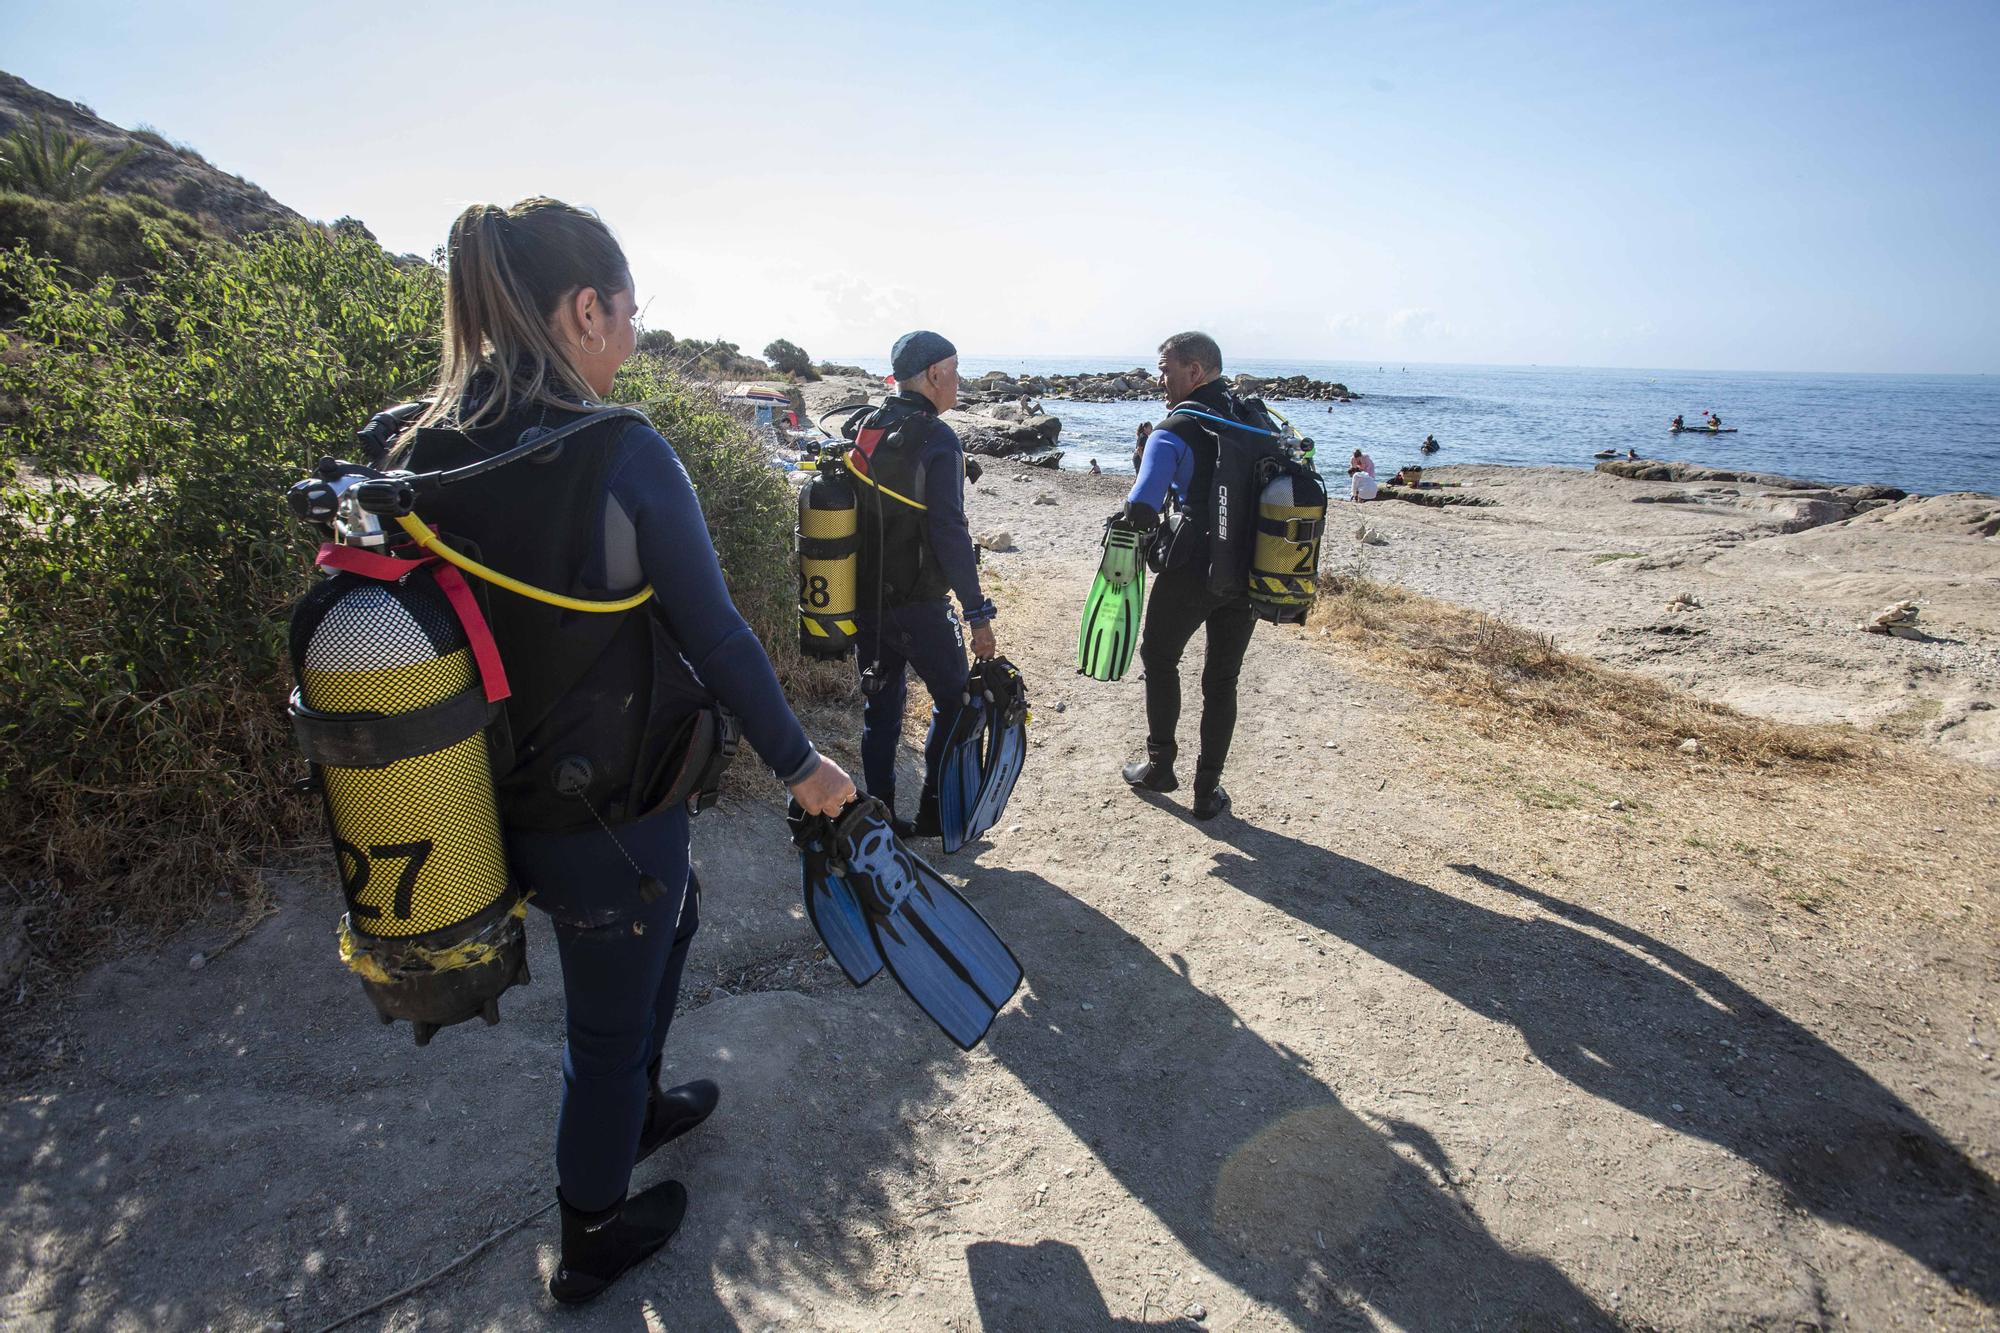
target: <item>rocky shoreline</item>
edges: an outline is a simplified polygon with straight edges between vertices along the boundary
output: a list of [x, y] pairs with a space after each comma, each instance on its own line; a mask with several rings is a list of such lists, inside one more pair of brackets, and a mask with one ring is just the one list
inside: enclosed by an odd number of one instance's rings
[[[1090, 402], [1158, 401], [1164, 392], [1158, 376], [1141, 366], [1129, 370], [1071, 374], [1011, 376], [997, 370], [964, 382], [960, 392], [965, 402], [987, 402], [1019, 398], [1023, 396]], [[1237, 374], [1229, 381], [1235, 392], [1274, 400], [1353, 401], [1361, 397], [1340, 383], [1313, 379], [1307, 376], [1267, 377]]]
[[[1130, 371], [1098, 374], [1010, 376], [998, 370], [961, 383], [959, 406], [944, 417], [957, 433], [968, 455], [1016, 458], [1033, 466], [1053, 468], [1059, 465], [1062, 421], [1046, 409], [1043, 399], [1092, 402], [1137, 401], [1161, 402], [1162, 388], [1158, 378], [1140, 367]], [[1237, 374], [1230, 383], [1235, 392], [1279, 400], [1352, 401], [1359, 397], [1341, 384], [1302, 377], [1271, 378]], [[878, 379], [865, 375], [829, 375], [816, 383], [798, 386], [813, 420], [839, 406], [865, 401], [879, 401], [887, 391]]]

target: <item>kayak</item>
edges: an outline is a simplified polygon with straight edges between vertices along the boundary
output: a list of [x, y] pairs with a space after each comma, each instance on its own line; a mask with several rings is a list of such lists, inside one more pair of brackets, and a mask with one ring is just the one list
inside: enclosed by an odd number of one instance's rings
[[1692, 427], [1675, 427], [1669, 426], [1670, 433], [1703, 433], [1712, 434], [1737, 433], [1739, 428], [1716, 428], [1700, 426]]
[[1617, 451], [1613, 450], [1602, 450], [1597, 452], [1592, 456], [1597, 459], [1609, 459], [1619, 457]]

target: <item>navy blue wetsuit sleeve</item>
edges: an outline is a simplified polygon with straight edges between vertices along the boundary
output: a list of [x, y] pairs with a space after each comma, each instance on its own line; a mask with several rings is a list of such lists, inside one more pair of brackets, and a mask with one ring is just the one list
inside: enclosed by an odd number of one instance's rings
[[976, 555], [966, 520], [963, 501], [964, 471], [963, 455], [955, 432], [941, 422], [934, 424], [926, 440], [922, 457], [927, 528], [930, 547], [953, 592], [969, 617], [985, 607], [986, 600], [979, 583]]
[[[789, 784], [805, 779], [820, 761], [787, 702], [767, 655], [731, 600], [690, 478], [668, 442], [655, 431], [634, 425], [621, 439], [608, 481], [609, 497], [629, 520], [640, 572], [654, 589], [675, 640], [700, 679], [741, 719], [745, 737], [781, 780]], [[614, 569], [622, 562], [610, 547], [618, 542], [607, 521], [606, 564]]]
[[1155, 429], [1148, 437], [1138, 475], [1127, 497], [1127, 504], [1143, 504], [1158, 512], [1164, 510], [1170, 486], [1175, 493], [1184, 496], [1192, 483], [1194, 462], [1191, 448], [1171, 430]]

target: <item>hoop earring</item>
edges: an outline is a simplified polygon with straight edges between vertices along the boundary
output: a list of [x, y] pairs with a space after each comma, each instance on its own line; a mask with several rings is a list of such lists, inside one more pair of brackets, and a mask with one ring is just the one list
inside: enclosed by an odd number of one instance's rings
[[608, 349], [608, 339], [606, 335], [600, 334], [600, 347], [593, 352], [587, 345], [587, 339], [579, 338], [579, 346], [586, 356], [602, 355]]

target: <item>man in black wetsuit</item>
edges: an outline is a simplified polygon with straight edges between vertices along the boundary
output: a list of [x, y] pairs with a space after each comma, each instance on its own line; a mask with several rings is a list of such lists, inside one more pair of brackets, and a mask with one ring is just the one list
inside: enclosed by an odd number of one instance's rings
[[1127, 499], [1125, 522], [1143, 530], [1153, 529], [1172, 496], [1181, 504], [1176, 538], [1166, 544], [1166, 568], [1156, 576], [1148, 602], [1139, 655], [1144, 666], [1147, 721], [1146, 759], [1123, 767], [1123, 777], [1136, 788], [1162, 792], [1176, 791], [1177, 726], [1181, 709], [1179, 662], [1195, 630], [1207, 626], [1207, 654], [1202, 676], [1202, 709], [1192, 811], [1197, 819], [1211, 819], [1228, 808], [1230, 798], [1219, 784], [1236, 720], [1238, 675], [1257, 620], [1245, 588], [1234, 595], [1219, 595], [1208, 588], [1211, 521], [1219, 443], [1204, 414], [1238, 419], [1233, 398], [1222, 381], [1220, 348], [1208, 334], [1190, 332], [1173, 335], [1161, 345], [1158, 363], [1171, 413], [1147, 437], [1140, 473]]
[[860, 554], [857, 590], [858, 656], [865, 699], [861, 746], [866, 790], [895, 809], [895, 762], [907, 692], [906, 669], [914, 669], [931, 695], [933, 706], [925, 750], [925, 775], [914, 823], [896, 820], [899, 836], [938, 836], [938, 764], [961, 705], [969, 674], [958, 620], [952, 615], [947, 593], [958, 596], [975, 657], [990, 658], [998, 652], [991, 624], [996, 610], [980, 589], [975, 549], [966, 524], [962, 497], [967, 467], [957, 435], [938, 415], [957, 404], [958, 356], [951, 343], [934, 332], [916, 331], [898, 340], [891, 355], [898, 391], [876, 410], [852, 418], [855, 443], [849, 461], [858, 483]]

